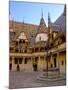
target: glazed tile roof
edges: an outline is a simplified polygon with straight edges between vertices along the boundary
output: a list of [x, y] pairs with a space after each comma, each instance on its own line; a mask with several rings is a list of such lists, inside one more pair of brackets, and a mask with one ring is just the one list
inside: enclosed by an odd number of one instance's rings
[[66, 6], [65, 4], [64, 11], [58, 18], [55, 22], [50, 24], [51, 28], [56, 31], [61, 31], [66, 32]]

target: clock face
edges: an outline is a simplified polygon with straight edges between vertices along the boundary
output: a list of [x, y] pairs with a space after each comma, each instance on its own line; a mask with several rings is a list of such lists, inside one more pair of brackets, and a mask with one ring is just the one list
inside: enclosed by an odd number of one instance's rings
[[48, 37], [46, 33], [41, 33], [37, 35], [36, 38], [36, 42], [43, 41], [47, 41], [48, 39]]

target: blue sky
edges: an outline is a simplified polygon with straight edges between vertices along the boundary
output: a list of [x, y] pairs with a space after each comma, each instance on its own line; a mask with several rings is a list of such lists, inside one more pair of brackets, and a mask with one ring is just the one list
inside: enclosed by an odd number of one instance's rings
[[43, 10], [43, 17], [45, 21], [46, 25], [48, 22], [48, 13], [50, 13], [51, 21], [53, 22], [62, 14], [64, 9], [64, 5], [62, 4], [52, 4], [38, 3], [23, 2], [15, 1], [10, 1], [10, 19], [13, 19], [15, 21], [23, 22], [23, 19], [25, 23], [37, 24], [37, 26], [40, 22], [41, 14]]

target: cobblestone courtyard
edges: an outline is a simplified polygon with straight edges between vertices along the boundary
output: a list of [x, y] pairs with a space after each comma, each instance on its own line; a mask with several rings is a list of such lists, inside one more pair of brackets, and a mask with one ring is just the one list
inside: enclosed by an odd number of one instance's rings
[[43, 80], [41, 81], [37, 79], [43, 74], [45, 73], [43, 72], [10, 72], [9, 75], [9, 88], [13, 89], [14, 88], [27, 88], [38, 87], [42, 87], [55, 86], [61, 86], [66, 84], [66, 80], [65, 79], [57, 80], [54, 82], [53, 80], [49, 81]]

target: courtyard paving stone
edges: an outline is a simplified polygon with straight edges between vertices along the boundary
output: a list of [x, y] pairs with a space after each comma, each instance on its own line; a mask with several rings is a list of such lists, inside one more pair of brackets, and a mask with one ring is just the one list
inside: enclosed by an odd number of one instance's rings
[[54, 82], [51, 80], [51, 82], [46, 80], [38, 80], [39, 77], [43, 75], [42, 74], [46, 73], [44, 72], [33, 72], [35, 71], [31, 72], [19, 71], [21, 72], [10, 72], [9, 75], [9, 87], [10, 89], [21, 88], [27, 88], [38, 87], [42, 87], [55, 86], [59, 86], [66, 85], [66, 80], [65, 79], [61, 79]]

